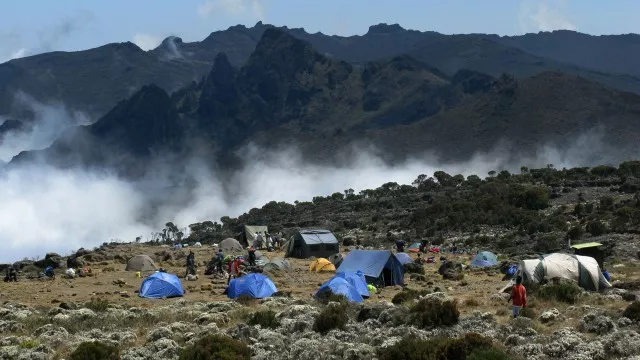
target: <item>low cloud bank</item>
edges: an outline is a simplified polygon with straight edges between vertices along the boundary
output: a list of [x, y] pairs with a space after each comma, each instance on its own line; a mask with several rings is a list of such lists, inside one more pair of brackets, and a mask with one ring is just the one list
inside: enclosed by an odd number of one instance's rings
[[[0, 198], [3, 202], [0, 212], [0, 241], [3, 245], [0, 262], [11, 262], [26, 257], [43, 256], [45, 252], [69, 253], [81, 247], [90, 248], [113, 239], [132, 241], [139, 235], [145, 240], [150, 238], [152, 232], [162, 229], [167, 221], [172, 221], [181, 227], [203, 220], [219, 221], [222, 216], [236, 216], [272, 201], [308, 201], [319, 195], [325, 196], [351, 188], [357, 191], [377, 187], [387, 182], [409, 184], [420, 174], [432, 175], [437, 169], [453, 174], [486, 176], [489, 171], [506, 169], [519, 172], [520, 166], [540, 167], [553, 163], [557, 168], [592, 165], [594, 159], [605, 160], [601, 154], [613, 153], [602, 144], [602, 130], [595, 130], [586, 133], [562, 148], [542, 145], [537, 154], [525, 157], [514, 154], [513, 147], [506, 143], [497, 145], [492, 152], [476, 155], [465, 161], [454, 163], [442, 163], [436, 156], [427, 153], [401, 162], [390, 164], [383, 161], [372, 147], [354, 147], [340, 156], [340, 160], [330, 165], [319, 165], [304, 161], [294, 147], [269, 152], [251, 145], [242, 151], [245, 166], [230, 176], [208, 168], [198, 159], [189, 160], [183, 175], [176, 176], [176, 171], [168, 165], [157, 168], [144, 179], [132, 182], [119, 178], [110, 172], [89, 172], [82, 170], [61, 170], [42, 164], [28, 164], [0, 173]], [[61, 106], [52, 106], [31, 102], [38, 115], [35, 131], [6, 137], [0, 146], [0, 158], [9, 159], [19, 151], [47, 147], [63, 128], [90, 120]]]

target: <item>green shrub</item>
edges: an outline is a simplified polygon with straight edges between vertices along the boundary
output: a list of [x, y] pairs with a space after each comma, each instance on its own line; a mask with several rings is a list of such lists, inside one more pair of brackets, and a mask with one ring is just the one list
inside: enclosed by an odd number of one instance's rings
[[539, 298], [547, 300], [556, 301], [572, 304], [576, 303], [583, 290], [574, 282], [572, 281], [559, 281], [542, 286], [538, 289], [536, 294]]
[[569, 239], [573, 240], [577, 240], [581, 238], [584, 232], [581, 226], [579, 225], [573, 227], [568, 231], [567, 235]]
[[105, 344], [98, 342], [83, 342], [71, 354], [69, 358], [71, 360], [116, 360], [120, 358], [119, 350], [115, 347], [109, 346]]
[[337, 306], [329, 306], [324, 308], [316, 317], [313, 326], [313, 330], [321, 334], [325, 334], [334, 329], [344, 329], [344, 328], [348, 321], [347, 304], [341, 304]]
[[105, 299], [96, 298], [92, 298], [89, 302], [85, 303], [85, 307], [95, 312], [103, 312], [107, 311], [109, 304], [109, 302]]
[[406, 337], [391, 347], [381, 348], [378, 352], [379, 360], [431, 360], [450, 359], [463, 360], [467, 359], [469, 355], [480, 350], [488, 350], [492, 348], [492, 341], [476, 333], [469, 333], [461, 338], [438, 338], [427, 340], [423, 340], [410, 337]]
[[40, 345], [38, 341], [34, 339], [29, 339], [25, 340], [20, 343], [20, 347], [26, 349], [33, 349], [39, 346]]
[[467, 358], [467, 360], [510, 360], [511, 358], [502, 350], [495, 347], [490, 348], [474, 350]]
[[348, 304], [348, 299], [342, 294], [336, 294], [331, 291], [332, 290], [328, 290], [318, 294], [317, 298], [324, 304], [327, 304], [331, 302], [336, 302], [342, 304]]
[[251, 296], [249, 295], [242, 295], [238, 297], [235, 301], [244, 306], [249, 306], [257, 302], [257, 300]]
[[194, 344], [183, 349], [179, 358], [181, 360], [249, 360], [252, 354], [251, 350], [247, 345], [242, 342], [223, 335], [210, 335], [201, 339]]
[[403, 290], [395, 295], [392, 299], [393, 304], [397, 305], [413, 300], [430, 293], [428, 290], [415, 290], [407, 288], [403, 288]]
[[634, 321], [640, 321], [640, 301], [634, 301], [624, 310], [623, 315], [623, 316], [628, 318]]
[[278, 328], [280, 326], [280, 322], [276, 317], [276, 313], [271, 310], [263, 310], [265, 311], [260, 311], [253, 313], [249, 319], [248, 324], [251, 325], [259, 325], [263, 328], [267, 328], [274, 329]]
[[537, 317], [537, 313], [530, 307], [523, 307], [520, 312], [520, 316], [531, 319], [536, 319]]
[[457, 307], [457, 302], [454, 300], [440, 301], [439, 299], [429, 298], [422, 299], [410, 309], [411, 321], [415, 325], [424, 328], [433, 328], [443, 326], [449, 326], [457, 324], [459, 319], [459, 311]]
[[608, 230], [605, 224], [600, 221], [592, 221], [587, 224], [586, 229], [592, 236], [599, 236], [605, 234]]

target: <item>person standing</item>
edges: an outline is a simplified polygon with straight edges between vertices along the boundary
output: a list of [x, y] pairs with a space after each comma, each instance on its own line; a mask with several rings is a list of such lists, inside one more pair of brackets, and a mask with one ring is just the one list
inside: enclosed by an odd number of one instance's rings
[[187, 270], [186, 275], [190, 275], [188, 274], [195, 275], [196, 273], [196, 269], [195, 253], [194, 255], [193, 251], [190, 251], [187, 257]]
[[255, 251], [257, 250], [253, 247], [250, 247], [248, 251], [248, 257], [249, 265], [251, 266], [255, 266], [256, 264], [256, 256]]
[[397, 240], [396, 243], [397, 252], [399, 253], [404, 252], [405, 242], [404, 240], [400, 239], [401, 240]]
[[526, 289], [522, 283], [522, 277], [518, 276], [516, 279], [516, 284], [512, 288], [511, 296], [509, 297], [508, 301], [512, 301], [513, 305], [513, 317], [516, 318], [519, 316], [522, 308], [526, 307], [527, 299], [527, 294]]
[[233, 260], [229, 262], [229, 266], [228, 271], [229, 275], [227, 284], [229, 284], [233, 276], [233, 278], [234, 278], [238, 277], [239, 273], [239, 261], [237, 257], [233, 259]]

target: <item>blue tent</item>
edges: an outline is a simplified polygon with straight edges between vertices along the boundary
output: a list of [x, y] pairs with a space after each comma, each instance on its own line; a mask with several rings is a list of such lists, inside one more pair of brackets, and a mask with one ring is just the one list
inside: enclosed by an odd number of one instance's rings
[[378, 286], [382, 286], [403, 285], [404, 273], [404, 267], [391, 251], [387, 250], [351, 250], [348, 254], [340, 266], [337, 270], [339, 272], [353, 272], [362, 271], [368, 283], [372, 283]]
[[333, 277], [339, 277], [343, 278], [349, 282], [358, 292], [362, 297], [369, 297], [370, 294], [364, 274], [360, 271], [356, 272], [339, 272]]
[[348, 281], [345, 278], [337, 276], [334, 277], [322, 285], [316, 294], [317, 297], [322, 297], [323, 293], [330, 291], [335, 294], [340, 294], [345, 296], [349, 301], [359, 303], [363, 302], [364, 300], [357, 289]]
[[139, 296], [145, 298], [161, 298], [180, 297], [184, 295], [184, 290], [180, 280], [176, 275], [163, 272], [156, 272], [145, 279], [140, 287]]
[[481, 251], [483, 252], [480, 252], [473, 258], [471, 262], [471, 266], [478, 267], [488, 267], [498, 265], [498, 261], [497, 257], [494, 253], [486, 251]]
[[413, 262], [412, 258], [406, 253], [402, 252], [404, 253], [396, 253], [395, 255], [402, 265]]
[[236, 279], [232, 280], [231, 281], [228, 288], [228, 297], [234, 299], [243, 295], [247, 295], [256, 298], [265, 298], [271, 296], [278, 291], [272, 280], [268, 277], [259, 273], [252, 273]]

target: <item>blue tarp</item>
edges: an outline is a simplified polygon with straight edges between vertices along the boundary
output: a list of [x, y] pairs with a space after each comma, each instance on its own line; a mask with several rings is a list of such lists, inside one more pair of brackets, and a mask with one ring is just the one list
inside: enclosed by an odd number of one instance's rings
[[339, 272], [353, 272], [362, 271], [368, 283], [374, 283], [378, 285], [403, 285], [404, 273], [404, 267], [391, 251], [387, 250], [351, 250], [348, 254], [340, 266], [337, 270]]
[[163, 272], [158, 272], [149, 276], [143, 281], [139, 292], [139, 296], [145, 298], [161, 298], [180, 297], [184, 295], [184, 290], [180, 280], [176, 275]]
[[471, 266], [480, 267], [488, 267], [498, 265], [498, 260], [496, 255], [491, 252], [485, 251], [481, 251], [483, 252], [480, 252], [473, 258], [471, 262]]
[[362, 297], [369, 297], [370, 294], [364, 274], [359, 271], [357, 272], [339, 272], [333, 277], [339, 277], [343, 278], [349, 282], [358, 292]]
[[395, 254], [396, 258], [400, 261], [400, 263], [404, 265], [405, 264], [413, 262], [413, 261], [410, 256], [406, 253], [397, 253]]
[[359, 303], [363, 302], [364, 300], [357, 289], [348, 281], [344, 278], [337, 276], [335, 276], [322, 285], [316, 294], [317, 297], [321, 297], [324, 292], [330, 291], [335, 294], [341, 294], [345, 296], [349, 301]]
[[278, 291], [272, 280], [268, 277], [259, 273], [252, 273], [236, 279], [231, 280], [228, 289], [228, 297], [234, 299], [243, 295], [247, 295], [256, 298], [265, 298], [271, 296]]

